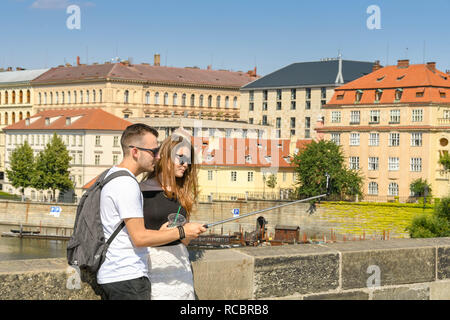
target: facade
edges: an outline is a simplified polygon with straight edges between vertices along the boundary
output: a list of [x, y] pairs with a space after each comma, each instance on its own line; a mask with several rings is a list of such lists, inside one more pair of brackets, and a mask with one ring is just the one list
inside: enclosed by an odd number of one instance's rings
[[5, 149], [5, 135], [1, 129], [10, 124], [14, 124], [16, 122], [28, 117], [33, 113], [32, 102], [34, 98], [34, 91], [30, 82], [41, 74], [45, 73], [49, 69], [31, 70], [24, 70], [17, 68], [19, 70], [15, 71], [10, 70], [0, 72], [0, 191], [1, 189], [4, 176], [5, 164], [4, 147]]
[[421, 178], [431, 183], [433, 197], [441, 197], [449, 194], [449, 177], [438, 162], [441, 154], [448, 152], [450, 135], [450, 75], [437, 70], [435, 63], [409, 65], [409, 60], [399, 60], [397, 65], [377, 69], [372, 73], [336, 89], [332, 99], [324, 108], [325, 113], [325, 125], [317, 129], [325, 138], [341, 145], [348, 162], [349, 167], [360, 170], [365, 179], [363, 192], [366, 199], [386, 200], [397, 199], [406, 202], [411, 195], [410, 187], [411, 181]]
[[219, 120], [239, 120], [240, 91], [240, 87], [256, 78], [256, 71], [242, 72], [193, 68], [177, 68], [160, 66], [159, 56], [155, 56], [155, 65], [143, 64], [131, 64], [127, 62], [70, 66], [70, 65], [53, 68], [33, 81], [32, 84], [35, 92], [34, 105], [37, 111], [65, 108], [100, 108], [120, 118], [147, 117], [176, 117], [181, 116], [193, 118]]
[[339, 58], [313, 62], [294, 63], [241, 87], [241, 120], [254, 124], [269, 125], [272, 129], [270, 138], [295, 139], [317, 139], [315, 130], [317, 123], [322, 121], [324, 114], [322, 107], [333, 97], [334, 89], [343, 84], [351, 81], [371, 72], [374, 64], [370, 62], [350, 61]]
[[[9, 159], [12, 151], [27, 140], [36, 155], [43, 150], [55, 132], [62, 138], [72, 158], [71, 163], [70, 175], [75, 186], [74, 191], [79, 200], [83, 192], [82, 186], [108, 168], [115, 164], [119, 164], [122, 160], [122, 149], [120, 145], [120, 138], [123, 131], [131, 123], [123, 119], [114, 116], [100, 109], [76, 109], [72, 110], [61, 109], [40, 112], [31, 117], [4, 128], [6, 139], [6, 153], [5, 165], [9, 169]], [[51, 198], [51, 191], [40, 191], [27, 188], [24, 193], [27, 198], [40, 201]], [[11, 186], [5, 176], [4, 190], [11, 193], [21, 193]]]

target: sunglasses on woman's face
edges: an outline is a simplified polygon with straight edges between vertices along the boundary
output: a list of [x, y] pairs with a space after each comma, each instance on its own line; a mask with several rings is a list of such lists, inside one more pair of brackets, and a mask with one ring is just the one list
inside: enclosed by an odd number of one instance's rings
[[148, 152], [151, 152], [153, 156], [153, 158], [154, 156], [155, 158], [158, 153], [160, 149], [160, 147], [155, 148], [151, 149], [139, 147], [130, 145], [129, 147], [132, 148], [136, 148], [136, 149]]
[[179, 163], [180, 165], [184, 165], [186, 162], [189, 166], [191, 164], [191, 160], [190, 157], [188, 157], [182, 154], [181, 155], [177, 154], [176, 153], [177, 159], [178, 157]]

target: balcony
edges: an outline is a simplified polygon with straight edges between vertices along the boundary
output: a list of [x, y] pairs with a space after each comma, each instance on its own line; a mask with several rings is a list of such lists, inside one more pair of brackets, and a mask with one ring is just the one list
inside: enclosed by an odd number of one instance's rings
[[441, 125], [449, 125], [450, 123], [450, 118], [438, 118], [438, 124]]

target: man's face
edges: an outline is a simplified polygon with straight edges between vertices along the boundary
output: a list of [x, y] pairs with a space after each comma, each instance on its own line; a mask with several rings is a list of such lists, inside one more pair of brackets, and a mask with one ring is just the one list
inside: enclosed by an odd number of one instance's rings
[[[155, 164], [159, 156], [154, 154], [150, 151], [136, 148], [137, 150], [137, 161], [139, 165], [141, 170], [145, 172], [153, 172]], [[141, 138], [141, 142], [136, 147], [147, 149], [154, 149], [158, 147], [157, 139], [152, 133], [147, 133]]]

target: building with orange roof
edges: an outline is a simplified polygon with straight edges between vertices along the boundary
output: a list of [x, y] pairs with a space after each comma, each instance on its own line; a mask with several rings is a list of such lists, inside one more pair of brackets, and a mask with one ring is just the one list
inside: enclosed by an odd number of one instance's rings
[[[84, 109], [64, 109], [43, 111], [4, 128], [6, 140], [5, 155], [5, 167], [9, 168], [9, 159], [12, 151], [27, 140], [36, 155], [42, 151], [55, 132], [61, 137], [67, 148], [72, 159], [71, 164], [70, 175], [75, 187], [74, 192], [79, 198], [83, 191], [82, 186], [94, 178], [104, 170], [122, 161], [122, 150], [120, 144], [120, 138], [124, 129], [133, 123], [117, 117], [101, 109], [86, 108]], [[25, 192], [26, 197], [35, 200], [49, 199], [51, 192], [34, 190], [28, 187]], [[11, 186], [6, 177], [3, 189], [11, 193], [19, 192]]]
[[214, 70], [210, 67], [204, 70], [197, 67], [175, 68], [160, 65], [160, 56], [156, 54], [153, 66], [147, 63], [133, 64], [128, 61], [110, 63], [85, 65], [79, 64], [75, 66], [68, 65], [52, 68], [31, 82], [35, 92], [34, 107], [36, 111], [64, 108], [78, 108], [83, 107], [100, 108], [121, 118], [152, 117], [175, 117], [182, 116], [186, 117], [216, 120], [239, 120], [240, 87], [256, 79], [256, 70], [245, 72], [240, 71]]
[[431, 183], [433, 196], [441, 197], [449, 194], [449, 176], [438, 162], [440, 155], [449, 151], [448, 141], [450, 137], [450, 75], [438, 70], [434, 62], [423, 64], [410, 64], [408, 60], [399, 60], [397, 65], [383, 67], [375, 66], [373, 72], [336, 89], [332, 98], [325, 107], [325, 124], [316, 130], [326, 138], [340, 144], [348, 161], [349, 167], [360, 170], [365, 179], [363, 192], [366, 199], [408, 201], [411, 196], [410, 187], [411, 181], [421, 178]]

